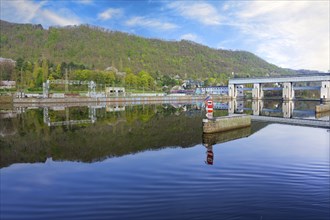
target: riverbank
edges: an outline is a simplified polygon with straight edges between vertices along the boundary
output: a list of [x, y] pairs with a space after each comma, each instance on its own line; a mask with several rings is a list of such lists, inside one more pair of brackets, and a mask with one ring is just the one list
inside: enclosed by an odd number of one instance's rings
[[[205, 98], [205, 96], [190, 96], [153, 96], [152, 97], [148, 96], [136, 96], [132, 97], [130, 96], [114, 97], [100, 98], [78, 97], [53, 98], [14, 98], [13, 101], [14, 104], [37, 104], [60, 103], [89, 103], [112, 102], [144, 102], [163, 101], [167, 102], [168, 101], [203, 101]], [[229, 97], [221, 96], [214, 96], [213, 99], [216, 100], [227, 100]]]

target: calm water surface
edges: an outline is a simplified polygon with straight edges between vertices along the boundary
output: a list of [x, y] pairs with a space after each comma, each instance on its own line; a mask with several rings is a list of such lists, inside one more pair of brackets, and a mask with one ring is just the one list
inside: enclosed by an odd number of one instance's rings
[[[329, 130], [320, 128], [253, 122], [251, 128], [243, 129], [233, 132], [211, 135], [202, 135], [201, 121], [205, 113], [200, 110], [198, 105], [163, 104], [127, 106], [121, 109], [112, 107], [96, 109], [94, 113], [88, 107], [76, 107], [68, 109], [48, 109], [46, 116], [43, 108], [31, 109], [12, 117], [2, 117], [1, 125], [0, 213], [0, 219], [188, 219], [291, 219], [326, 220], [330, 217]], [[67, 118], [77, 124], [48, 125], [47, 123], [64, 122]], [[207, 157], [213, 152], [213, 165], [207, 164]], [[226, 111], [219, 111], [215, 114], [226, 115]], [[95, 117], [96, 121], [87, 122]]]

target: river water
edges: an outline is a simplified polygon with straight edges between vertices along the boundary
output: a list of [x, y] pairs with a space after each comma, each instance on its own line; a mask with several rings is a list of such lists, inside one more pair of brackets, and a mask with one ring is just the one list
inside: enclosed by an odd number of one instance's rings
[[[0, 219], [153, 219], [252, 219], [256, 220], [275, 219], [290, 219], [327, 220], [330, 215], [330, 174], [329, 129], [325, 128], [296, 126], [295, 125], [253, 121], [251, 127], [210, 135], [202, 134], [202, 119], [206, 116], [201, 103], [166, 103], [168, 104], [102, 105], [96, 106], [33, 108], [19, 108], [10, 113], [2, 111], [0, 122]], [[313, 113], [316, 102], [296, 102], [290, 117], [313, 119], [329, 121], [329, 114], [317, 116]], [[262, 104], [263, 108], [258, 114], [279, 117], [284, 117], [282, 102], [270, 101]], [[237, 111], [254, 114], [252, 102], [244, 102], [243, 105], [237, 104]], [[228, 103], [218, 103], [218, 109], [214, 113], [215, 117], [228, 115]]]

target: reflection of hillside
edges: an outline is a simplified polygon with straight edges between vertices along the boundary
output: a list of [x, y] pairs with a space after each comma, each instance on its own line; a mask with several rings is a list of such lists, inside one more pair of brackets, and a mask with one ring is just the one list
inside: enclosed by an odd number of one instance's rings
[[[0, 137], [3, 137], [15, 135], [17, 132], [17, 130], [13, 124], [11, 123], [9, 118], [2, 118], [0, 125]], [[1, 138], [0, 140], [1, 142]]]
[[16, 118], [11, 120], [12, 126], [17, 129], [18, 133], [0, 139], [0, 151], [1, 155], [0, 162], [0, 168], [15, 163], [24, 162], [44, 162], [49, 156], [56, 160], [64, 160], [90, 162], [102, 160], [109, 157], [115, 157], [147, 150], [158, 149], [169, 146], [175, 146], [188, 147], [201, 143], [201, 137], [202, 129], [201, 125], [202, 115], [190, 117], [183, 113], [175, 115], [177, 111], [171, 107], [166, 109], [160, 106], [140, 106], [129, 108], [124, 112], [101, 113], [106, 115], [99, 117], [97, 123], [88, 126], [72, 127], [61, 126], [59, 127], [48, 127], [43, 122], [42, 110], [36, 110], [30, 111], [22, 118]]

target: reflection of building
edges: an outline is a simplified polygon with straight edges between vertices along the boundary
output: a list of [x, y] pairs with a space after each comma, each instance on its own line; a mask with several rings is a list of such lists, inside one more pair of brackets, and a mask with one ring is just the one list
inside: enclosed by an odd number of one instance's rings
[[260, 115], [263, 110], [264, 104], [265, 103], [261, 100], [254, 100], [253, 99], [252, 104], [253, 115]]
[[242, 100], [236, 101], [238, 100], [233, 99], [235, 100], [231, 100], [228, 104], [228, 113], [230, 114], [239, 113], [243, 113], [244, 109], [244, 101]]
[[125, 111], [125, 106], [121, 106], [115, 105], [117, 106], [110, 105], [106, 105], [106, 112], [114, 112]]
[[49, 114], [49, 107], [44, 107], [43, 110], [43, 116], [44, 123], [48, 125], [49, 126], [64, 126], [75, 125], [84, 124], [95, 123], [97, 118], [96, 117], [96, 107], [89, 106], [88, 109], [89, 115], [89, 119], [78, 120], [74, 120], [70, 119], [69, 112], [69, 108], [65, 108], [66, 116], [66, 120], [64, 121], [58, 121], [52, 122], [50, 117]]
[[125, 95], [125, 88], [123, 87], [106, 87], [106, 97], [115, 96], [120, 96]]
[[11, 111], [0, 111], [0, 119], [13, 118], [17, 118], [18, 114], [17, 112], [13, 111], [9, 110]]
[[282, 107], [283, 117], [286, 118], [292, 118], [293, 113], [294, 109], [294, 102], [292, 101], [287, 101], [289, 102], [284, 102], [282, 103]]
[[212, 145], [209, 146], [205, 144], [204, 146], [207, 148], [206, 155], [207, 155], [205, 163], [208, 165], [213, 165], [214, 158], [213, 147]]
[[206, 155], [206, 159], [205, 163], [209, 165], [213, 165], [214, 160], [213, 145], [219, 144], [238, 139], [247, 137], [251, 135], [251, 127], [243, 127], [245, 128], [240, 128], [227, 131], [220, 132], [214, 133], [203, 133], [202, 137], [202, 141], [203, 145], [207, 148]]

